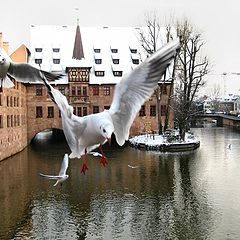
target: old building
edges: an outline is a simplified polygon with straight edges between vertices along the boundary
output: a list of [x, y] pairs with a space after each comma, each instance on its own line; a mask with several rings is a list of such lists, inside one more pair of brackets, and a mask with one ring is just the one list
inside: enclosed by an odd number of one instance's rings
[[[27, 145], [27, 109], [26, 96], [27, 88], [23, 84], [15, 82], [14, 88], [8, 89], [4, 89], [4, 91], [0, 93], [0, 160], [10, 156], [24, 149]], [[18, 62], [27, 62], [28, 58], [28, 52], [26, 46], [22, 45], [10, 56], [14, 61]], [[2, 33], [0, 33], [0, 47], [5, 50], [6, 53], [8, 53], [8, 42], [3, 42]]]
[[[57, 81], [55, 83], [56, 87], [68, 97], [69, 102], [74, 108], [75, 114], [81, 116], [102, 111], [109, 108], [111, 104], [115, 86], [123, 76], [139, 65], [146, 57], [139, 42], [139, 28], [123, 27], [114, 27], [80, 28], [79, 25], [75, 26], [34, 26], [31, 27], [31, 51], [32, 53], [31, 64], [38, 66], [40, 64], [43, 70], [55, 72], [66, 72], [66, 78], [61, 83]], [[157, 131], [157, 109], [156, 96], [153, 96], [142, 108], [131, 129], [130, 134], [134, 135], [148, 131]], [[159, 110], [163, 126], [165, 124], [165, 120], [170, 88], [170, 82], [166, 81], [165, 83], [160, 83], [162, 89]], [[173, 127], [173, 112], [170, 110], [169, 127]]]

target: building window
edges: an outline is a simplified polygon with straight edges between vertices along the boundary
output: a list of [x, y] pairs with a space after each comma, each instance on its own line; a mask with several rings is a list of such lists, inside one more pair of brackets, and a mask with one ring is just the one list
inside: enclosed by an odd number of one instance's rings
[[35, 48], [35, 52], [42, 52], [42, 48]]
[[161, 93], [165, 95], [167, 94], [167, 86], [164, 84], [162, 84], [161, 87]]
[[132, 59], [133, 64], [139, 64], [139, 59]]
[[161, 116], [166, 116], [166, 105], [161, 105]]
[[100, 87], [97, 86], [93, 87], [93, 94], [94, 96], [98, 96], [99, 94], [99, 88]]
[[54, 108], [55, 107], [51, 106], [49, 107], [48, 108], [48, 118], [53, 118], [54, 116]]
[[101, 76], [101, 77], [105, 75], [105, 72], [103, 71], [95, 71], [95, 76]]
[[150, 116], [156, 116], [156, 105], [150, 105]]
[[61, 86], [59, 86], [58, 89], [61, 93], [65, 95], [65, 87]]
[[10, 127], [10, 117], [11, 116], [7, 115], [7, 127]]
[[85, 85], [82, 89], [83, 91], [82, 95], [85, 96], [87, 96], [87, 87]]
[[53, 52], [60, 52], [60, 48], [53, 48]]
[[142, 105], [140, 111], [139, 112], [139, 116], [144, 117], [142, 116], [146, 116], [145, 111], [145, 105]]
[[104, 87], [103, 88], [103, 95], [106, 96], [110, 95], [110, 87], [106, 86]]
[[77, 96], [81, 96], [81, 87], [79, 86], [77, 86]]
[[87, 107], [83, 107], [83, 116], [86, 116], [88, 114], [87, 111]]
[[101, 51], [101, 49], [94, 49], [95, 54], [96, 53], [100, 53]]
[[38, 65], [42, 64], [42, 59], [35, 59], [35, 64], [39, 64]]
[[137, 53], [137, 49], [131, 49], [130, 47], [130, 52], [133, 53], [137, 54], [135, 53]]
[[122, 71], [113, 71], [113, 75], [119, 77], [123, 76], [122, 75]]
[[112, 59], [114, 65], [115, 64], [119, 64], [119, 59]]
[[43, 95], [43, 91], [42, 86], [36, 86], [36, 96], [42, 96]]
[[4, 116], [0, 115], [0, 128], [3, 128], [3, 117]]
[[77, 116], [80, 116], [81, 118], [82, 114], [82, 108], [81, 107], [77, 107], [77, 114], [76, 112]]
[[110, 109], [110, 105], [106, 105], [105, 107], [104, 105], [104, 110], [109, 110]]
[[76, 89], [73, 85], [71, 90], [72, 96], [75, 96], [76, 94]]
[[36, 118], [42, 118], [43, 116], [42, 106], [37, 106], [36, 109]]
[[118, 53], [118, 49], [111, 49], [111, 52], [114, 53]]
[[93, 106], [93, 114], [98, 113], [99, 113], [99, 106]]
[[101, 64], [102, 63], [102, 59], [95, 59], [95, 63], [97, 64]]
[[60, 64], [60, 59], [53, 59], [53, 63], [56, 64]]

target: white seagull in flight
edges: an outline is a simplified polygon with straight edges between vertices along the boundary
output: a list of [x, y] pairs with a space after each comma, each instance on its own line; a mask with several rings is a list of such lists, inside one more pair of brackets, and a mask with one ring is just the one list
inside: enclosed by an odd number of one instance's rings
[[51, 179], [57, 180], [55, 184], [52, 186], [57, 186], [58, 182], [59, 183], [63, 184], [61, 183], [67, 179], [70, 176], [66, 174], [67, 168], [68, 168], [69, 160], [68, 154], [65, 154], [62, 162], [60, 171], [58, 175], [47, 175], [40, 173], [38, 174], [41, 176], [46, 178]]
[[42, 70], [37, 69], [26, 63], [17, 63], [12, 61], [9, 56], [0, 49], [0, 92], [2, 92], [2, 88], [10, 88], [14, 86], [12, 80], [15, 80], [19, 82], [28, 82], [41, 81], [42, 83], [42, 75], [43, 73], [46, 78], [46, 79], [50, 81], [59, 79], [64, 75], [60, 74], [56, 75]]
[[87, 157], [87, 153], [100, 146], [100, 150], [102, 155], [101, 163], [105, 166], [107, 162], [102, 150], [102, 146], [105, 142], [110, 141], [112, 133], [114, 133], [118, 144], [122, 146], [128, 138], [131, 125], [144, 102], [152, 95], [166, 69], [170, 64], [180, 46], [180, 40], [178, 38], [164, 46], [129, 73], [122, 78], [120, 82], [116, 85], [113, 100], [110, 109], [102, 112], [81, 117], [77, 116], [73, 114], [73, 107], [69, 105], [66, 97], [59, 91], [50, 85], [44, 76], [43, 77], [44, 82], [48, 89], [50, 96], [60, 109], [62, 118], [62, 125], [65, 136], [72, 153], [68, 156], [71, 158], [79, 158], [83, 155], [85, 155], [81, 172], [85, 173], [88, 168], [86, 164]]

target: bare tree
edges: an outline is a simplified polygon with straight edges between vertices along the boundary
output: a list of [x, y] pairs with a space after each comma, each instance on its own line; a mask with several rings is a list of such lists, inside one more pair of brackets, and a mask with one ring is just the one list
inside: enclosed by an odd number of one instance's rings
[[181, 38], [181, 46], [180, 51], [177, 58], [176, 71], [176, 78], [175, 97], [174, 95], [175, 103], [174, 109], [175, 111], [175, 121], [179, 127], [181, 140], [182, 139], [183, 141], [185, 137], [185, 133], [188, 129], [191, 116], [195, 114], [193, 110], [193, 103], [194, 99], [200, 88], [200, 87], [204, 85], [204, 77], [208, 72], [209, 63], [207, 58], [201, 56], [201, 51], [204, 44], [203, 40], [201, 38], [201, 34], [194, 32], [193, 28], [188, 21], [189, 20], [185, 20], [181, 23], [178, 22], [176, 27], [178, 36], [182, 37]]
[[[143, 48], [147, 55], [148, 56], [149, 56], [157, 50], [162, 44], [163, 36], [161, 36], [161, 29], [159, 21], [155, 14], [150, 15], [146, 16], [146, 22], [147, 28], [145, 29], [141, 29], [139, 33], [140, 37], [140, 42]], [[158, 130], [159, 134], [162, 134], [163, 129], [161, 117], [161, 106], [160, 104], [162, 93], [160, 86], [158, 86], [155, 91], [154, 94], [156, 96], [157, 112]], [[166, 36], [164, 36], [166, 40], [166, 42], [168, 42], [173, 39], [172, 34], [172, 25], [171, 27], [170, 24], [165, 28], [165, 32]], [[165, 122], [164, 126], [168, 126], [169, 116], [169, 109], [170, 99], [169, 101], [166, 110], [166, 115]], [[165, 83], [166, 77], [166, 73], [163, 80], [162, 78], [161, 85], [163, 86]], [[172, 92], [172, 88], [171, 86], [170, 93], [171, 94]]]

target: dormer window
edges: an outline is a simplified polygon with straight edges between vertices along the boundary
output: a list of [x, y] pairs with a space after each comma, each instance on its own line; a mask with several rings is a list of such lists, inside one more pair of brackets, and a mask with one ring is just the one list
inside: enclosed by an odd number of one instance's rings
[[53, 59], [53, 63], [56, 64], [60, 64], [60, 59]]
[[117, 77], [121, 77], [122, 75], [122, 71], [113, 71], [113, 75]]
[[96, 53], [100, 53], [101, 51], [101, 49], [97, 48], [95, 48], [94, 51]]
[[131, 49], [130, 47], [130, 52], [133, 53], [137, 54], [135, 53], [137, 53], [137, 49]]
[[103, 71], [95, 71], [95, 76], [97, 76], [101, 77], [105, 75], [105, 72]]
[[42, 48], [35, 48], [35, 52], [42, 52]]
[[133, 64], [139, 64], [139, 59], [132, 59]]
[[102, 64], [102, 59], [95, 59], [95, 64]]
[[35, 64], [39, 64], [37, 65], [42, 64], [42, 59], [35, 59]]
[[119, 59], [112, 59], [114, 65], [115, 64], [119, 64]]
[[110, 52], [114, 53], [118, 53], [118, 49], [114, 49], [116, 48], [110, 50], [112, 51]]
[[53, 52], [60, 52], [60, 48], [53, 48]]

